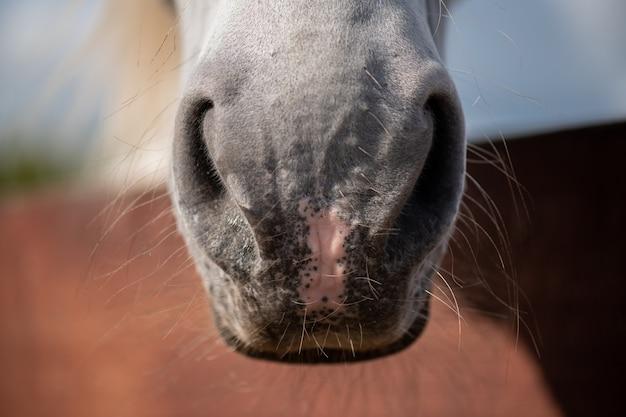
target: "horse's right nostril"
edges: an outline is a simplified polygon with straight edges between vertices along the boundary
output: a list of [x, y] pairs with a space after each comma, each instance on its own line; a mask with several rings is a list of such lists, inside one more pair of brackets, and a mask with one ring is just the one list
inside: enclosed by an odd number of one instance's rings
[[225, 192], [225, 188], [208, 150], [204, 128], [206, 117], [214, 108], [214, 101], [205, 97], [200, 99], [188, 99], [182, 103], [178, 116], [176, 137], [174, 143], [174, 158], [173, 162], [174, 184], [178, 191], [178, 195], [186, 199], [183, 206], [194, 206], [214, 200]]
[[201, 113], [207, 113], [205, 112], [214, 108], [214, 104], [213, 100], [209, 99], [203, 99], [199, 101], [198, 106], [198, 112]]

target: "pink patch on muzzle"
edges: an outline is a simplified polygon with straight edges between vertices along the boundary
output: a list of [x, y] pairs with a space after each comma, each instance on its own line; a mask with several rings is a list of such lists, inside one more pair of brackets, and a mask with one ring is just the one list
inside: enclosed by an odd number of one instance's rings
[[336, 209], [316, 209], [310, 205], [308, 199], [302, 199], [299, 204], [299, 213], [305, 220], [309, 233], [305, 236], [307, 245], [310, 250], [310, 260], [302, 269], [299, 274], [300, 282], [298, 289], [300, 299], [303, 303], [303, 313], [322, 317], [326, 316], [330, 317], [344, 309], [347, 272], [345, 265], [346, 261], [346, 239], [350, 233], [350, 226], [344, 222], [338, 217]]

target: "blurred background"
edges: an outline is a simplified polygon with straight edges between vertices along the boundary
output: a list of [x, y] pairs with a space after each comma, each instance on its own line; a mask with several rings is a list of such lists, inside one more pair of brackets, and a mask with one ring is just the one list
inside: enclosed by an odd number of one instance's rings
[[444, 15], [447, 24], [445, 59], [462, 99], [470, 138], [468, 190], [463, 217], [446, 266], [465, 305], [462, 340], [456, 316], [440, 304], [424, 341], [399, 358], [341, 370], [310, 371], [248, 361], [231, 354], [217, 341], [195, 272], [176, 233], [163, 184], [167, 174], [171, 133], [179, 96], [179, 75], [191, 58], [183, 54], [177, 17], [163, 0], [0, 0], [0, 281], [0, 368], [5, 376], [0, 386], [0, 415], [333, 415], [625, 415], [619, 392], [623, 373], [625, 268], [619, 261], [625, 253], [626, 175], [621, 163], [626, 154], [626, 3], [622, 0], [525, 0], [458, 0]]
[[135, 0], [131, 2], [112, 0], [30, 0], [21, 2], [5, 1], [0, 3], [1, 35], [0, 48], [4, 61], [0, 75], [0, 151], [5, 188], [15, 181], [42, 181], [86, 175], [89, 180], [103, 180], [110, 185], [121, 186], [137, 181], [145, 185], [158, 176], [160, 181], [164, 178], [167, 162], [167, 147], [178, 94], [178, 71], [182, 64], [175, 15], [163, 0]]

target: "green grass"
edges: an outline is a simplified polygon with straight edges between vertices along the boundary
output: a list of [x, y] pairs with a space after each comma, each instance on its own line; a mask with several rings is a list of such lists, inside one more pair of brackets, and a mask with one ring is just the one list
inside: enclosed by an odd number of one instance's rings
[[4, 197], [11, 194], [35, 190], [50, 185], [61, 183], [68, 180], [77, 175], [79, 171], [79, 167], [76, 161], [73, 162], [40, 154], [19, 152], [0, 152], [0, 197]]

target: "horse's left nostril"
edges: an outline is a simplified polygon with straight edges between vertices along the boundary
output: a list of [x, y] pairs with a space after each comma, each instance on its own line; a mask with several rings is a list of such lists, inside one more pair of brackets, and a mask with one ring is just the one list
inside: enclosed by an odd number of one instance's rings
[[[462, 194], [465, 175], [465, 144], [463, 115], [455, 95], [433, 95], [424, 106], [424, 111], [429, 114], [433, 122], [432, 142], [422, 170], [413, 188], [407, 196], [393, 226], [394, 230], [401, 230], [402, 234], [393, 234], [389, 236], [387, 243], [388, 248], [401, 248], [412, 242], [414, 246], [429, 250], [444, 236], [456, 217]], [[419, 257], [418, 253], [412, 256]]]

